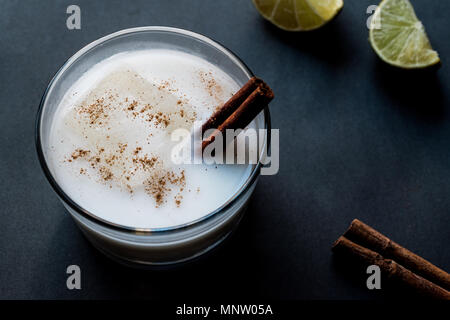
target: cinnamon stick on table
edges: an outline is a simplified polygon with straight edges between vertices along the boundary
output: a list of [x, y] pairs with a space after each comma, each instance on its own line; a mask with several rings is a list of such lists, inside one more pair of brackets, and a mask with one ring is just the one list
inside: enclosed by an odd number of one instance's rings
[[208, 145], [214, 141], [216, 136], [220, 134], [224, 135], [227, 129], [243, 129], [263, 110], [274, 97], [273, 91], [271, 89], [264, 81], [254, 76], [217, 111], [202, 125], [202, 135], [209, 129], [215, 129], [211, 134], [202, 141], [202, 151]]
[[335, 252], [339, 252], [355, 256], [367, 263], [376, 265], [380, 267], [381, 271], [388, 275], [388, 277], [401, 281], [416, 291], [424, 294], [431, 298], [445, 300], [450, 300], [450, 292], [430, 281], [418, 275], [399, 264], [395, 261], [390, 259], [386, 259], [378, 253], [353, 242], [342, 235], [333, 245], [333, 249]]
[[362, 245], [367, 248], [377, 252], [387, 258], [392, 259], [419, 275], [426, 278], [444, 288], [450, 291], [450, 274], [439, 268], [428, 261], [417, 255], [393, 241], [384, 235], [357, 219], [354, 219], [344, 235], [346, 238]]
[[383, 272], [387, 274], [388, 277], [397, 279], [420, 292], [433, 298], [450, 300], [450, 292], [447, 290], [450, 278], [450, 275], [441, 269], [396, 243], [374, 229], [355, 218], [351, 224], [347, 231], [333, 245], [333, 251], [339, 253], [346, 253], [358, 258], [366, 263], [378, 265]]

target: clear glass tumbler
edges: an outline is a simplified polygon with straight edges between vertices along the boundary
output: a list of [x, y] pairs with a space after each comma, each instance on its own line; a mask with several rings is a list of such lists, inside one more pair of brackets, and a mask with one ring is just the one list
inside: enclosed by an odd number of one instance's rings
[[[81, 230], [94, 246], [110, 257], [124, 264], [136, 266], [162, 266], [185, 262], [200, 256], [215, 247], [225, 239], [238, 224], [244, 212], [259, 177], [263, 152], [248, 179], [232, 197], [218, 209], [199, 219], [186, 224], [167, 228], [139, 229], [118, 225], [101, 219], [72, 200], [59, 185], [53, 173], [48, 158], [50, 129], [56, 109], [67, 90], [88, 70], [100, 61], [118, 53], [133, 50], [166, 49], [178, 50], [195, 55], [219, 67], [242, 86], [253, 74], [243, 62], [229, 50], [205, 36], [181, 29], [151, 26], [123, 30], [104, 37], [89, 44], [72, 56], [60, 69], [51, 81], [41, 101], [36, 124], [36, 146], [42, 168], [51, 185]], [[266, 129], [266, 134], [262, 146], [268, 148], [270, 141], [270, 118], [268, 107], [255, 119], [257, 128]]]

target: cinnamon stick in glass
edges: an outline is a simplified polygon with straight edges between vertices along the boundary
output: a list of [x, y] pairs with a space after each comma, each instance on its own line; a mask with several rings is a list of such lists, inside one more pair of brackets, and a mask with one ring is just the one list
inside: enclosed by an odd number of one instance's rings
[[214, 128], [215, 129], [227, 119], [245, 100], [263, 81], [256, 77], [252, 77], [247, 83], [226, 102], [220, 109], [213, 113], [211, 117], [203, 124], [202, 129], [203, 134], [206, 130]]
[[218, 134], [224, 135], [227, 129], [244, 129], [268, 104], [274, 97], [273, 91], [271, 89], [263, 80], [253, 77], [217, 111], [202, 125], [202, 136], [207, 129], [215, 129], [212, 134], [211, 134], [202, 141], [202, 150], [204, 150], [206, 146], [213, 142]]

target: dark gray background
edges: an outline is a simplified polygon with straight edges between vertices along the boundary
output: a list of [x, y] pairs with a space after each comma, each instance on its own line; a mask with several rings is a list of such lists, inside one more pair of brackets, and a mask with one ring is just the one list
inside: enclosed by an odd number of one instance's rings
[[[110, 298], [217, 299], [223, 298], [350, 299], [358, 298], [381, 299], [397, 295], [398, 291], [369, 292], [365, 287], [365, 279], [354, 277], [333, 256], [330, 250], [332, 243], [346, 228], [353, 218], [360, 218], [400, 243], [445, 269], [450, 271], [450, 217], [450, 114], [449, 110], [450, 62], [450, 1], [413, 0], [416, 11], [426, 27], [433, 46], [441, 55], [443, 66], [436, 72], [417, 76], [408, 72], [399, 72], [380, 63], [369, 45], [366, 8], [378, 0], [346, 0], [344, 10], [335, 21], [322, 30], [303, 34], [282, 32], [263, 20], [255, 10], [250, 0], [117, 1], [22, 1], [0, 0], [0, 272], [0, 298], [41, 299]], [[118, 265], [98, 253], [84, 238], [62, 206], [40, 169], [34, 147], [34, 124], [40, 98], [52, 76], [69, 57], [89, 42], [117, 30], [144, 25], [165, 25], [189, 29], [218, 40], [241, 57], [256, 74], [266, 80], [276, 92], [276, 98], [271, 105], [273, 127], [281, 129], [281, 163], [278, 175], [261, 177], [247, 215], [238, 231], [228, 243], [205, 261], [183, 269], [163, 272], [147, 272], [132, 270]], [[82, 30], [67, 31], [65, 10], [69, 4], [79, 4], [82, 12]], [[66, 290], [66, 266], [78, 264], [82, 270], [82, 291]]]

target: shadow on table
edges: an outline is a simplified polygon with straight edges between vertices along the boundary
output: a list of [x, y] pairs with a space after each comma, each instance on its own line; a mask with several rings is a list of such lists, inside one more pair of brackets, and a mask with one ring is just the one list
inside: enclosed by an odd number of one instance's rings
[[293, 32], [282, 30], [263, 18], [262, 24], [268, 35], [288, 45], [297, 49], [303, 53], [322, 61], [335, 68], [342, 67], [355, 58], [354, 50], [348, 36], [343, 28], [343, 24], [339, 22], [339, 17], [326, 25], [318, 29], [305, 32]]
[[374, 57], [374, 70], [373, 70], [375, 85], [381, 94], [385, 94], [390, 101], [404, 113], [410, 115], [419, 121], [423, 121], [434, 124], [441, 122], [444, 118], [446, 113], [445, 106], [448, 102], [444, 94], [438, 75], [439, 70], [436, 67], [429, 70], [404, 70], [389, 65], [380, 60], [378, 57]]
[[131, 299], [178, 299], [189, 297], [216, 300], [220, 298], [231, 297], [236, 298], [250, 296], [255, 297], [254, 292], [261, 280], [258, 274], [258, 265], [262, 263], [246, 237], [251, 224], [246, 214], [240, 225], [231, 236], [217, 248], [200, 259], [193, 262], [176, 267], [157, 270], [142, 270], [123, 266], [113, 261], [91, 246], [93, 263], [102, 275], [103, 280], [113, 279], [113, 281], [99, 281], [103, 284], [108, 283], [102, 291], [107, 291], [116, 298]]

